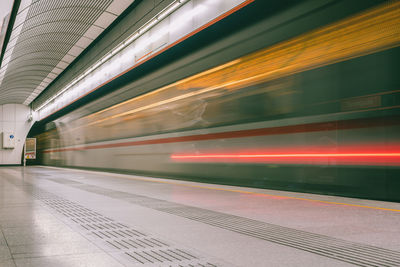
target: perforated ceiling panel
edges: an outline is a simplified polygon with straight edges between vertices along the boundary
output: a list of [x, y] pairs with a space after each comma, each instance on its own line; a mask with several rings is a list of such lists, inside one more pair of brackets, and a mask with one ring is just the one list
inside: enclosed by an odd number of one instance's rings
[[27, 0], [22, 0], [14, 24], [8, 44], [1, 63], [0, 76], [0, 104], [17, 103], [28, 105], [39, 94], [95, 39], [130, 5], [134, 0]]

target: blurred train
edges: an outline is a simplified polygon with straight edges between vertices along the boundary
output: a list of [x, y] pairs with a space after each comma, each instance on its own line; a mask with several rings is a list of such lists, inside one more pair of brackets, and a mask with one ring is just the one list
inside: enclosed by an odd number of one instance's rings
[[[356, 12], [336, 21], [251, 52], [243, 52], [241, 56], [223, 62], [189, 76], [178, 79], [119, 103], [107, 105], [106, 96], [47, 124], [47, 130], [37, 135], [40, 162], [45, 165], [66, 166], [128, 172], [214, 183], [389, 200], [400, 202], [400, 2], [392, 1]], [[311, 21], [315, 16], [332, 12], [332, 5], [307, 15]], [[138, 87], [135, 80], [124, 86], [131, 91]], [[217, 61], [213, 53], [200, 55]], [[195, 61], [184, 66], [189, 72]], [[259, 44], [256, 36], [247, 39]], [[173, 74], [169, 71], [162, 74], [166, 77]]]

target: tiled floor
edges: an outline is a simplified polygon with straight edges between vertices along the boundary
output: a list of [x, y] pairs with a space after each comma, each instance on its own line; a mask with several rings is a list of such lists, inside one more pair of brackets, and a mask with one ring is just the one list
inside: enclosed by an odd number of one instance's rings
[[194, 266], [400, 266], [400, 204], [366, 200], [207, 184], [125, 175], [67, 169], [42, 167], [0, 167], [0, 266]]

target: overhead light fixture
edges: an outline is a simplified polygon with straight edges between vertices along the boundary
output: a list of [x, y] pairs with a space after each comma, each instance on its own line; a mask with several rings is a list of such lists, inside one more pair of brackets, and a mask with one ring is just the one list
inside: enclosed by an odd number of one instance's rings
[[[190, 0], [176, 0], [168, 6], [155, 16], [147, 23], [137, 30], [104, 56], [100, 59], [93, 65], [72, 81], [64, 88], [58, 93], [53, 96], [47, 100], [36, 109], [38, 111], [42, 111], [48, 113], [55, 108], [51, 107], [59, 102], [56, 101], [57, 98], [62, 97], [65, 104], [68, 100], [64, 98], [65, 94], [64, 93], [77, 83], [89, 75], [93, 72], [99, 67], [132, 43], [140, 37], [158, 23], [167, 17], [172, 13], [189, 1]], [[192, 17], [204, 10], [204, 6], [199, 6], [201, 7], [194, 10], [188, 14], [183, 14], [184, 16], [183, 20], [185, 20], [189, 17]], [[152, 41], [155, 36], [152, 38], [148, 38], [147, 43]]]
[[147, 23], [144, 27], [139, 30], [139, 34], [141, 35], [146, 32], [158, 22], [158, 21], [156, 18], [154, 19], [149, 23]]
[[132, 42], [139, 37], [139, 33], [137, 32], [135, 32], [135, 33], [126, 40], [125, 40], [121, 46], [124, 47]]
[[148, 23], [143, 26], [117, 46], [115, 49], [111, 50], [111, 52], [107, 54], [93, 65], [81, 75], [79, 76], [62, 90], [54, 96], [50, 98], [37, 108], [37, 110], [41, 110], [41, 109], [63, 93], [72, 86], [82, 79], [88, 75], [109, 59], [138, 38], [146, 32], [160, 21], [169, 15], [173, 12], [184, 3], [188, 0], [177, 0], [163, 10], [157, 15]]
[[174, 3], [169, 7], [168, 7], [159, 15], [157, 17], [158, 20], [162, 20], [163, 19], [178, 8], [181, 4], [180, 1], [177, 1]]

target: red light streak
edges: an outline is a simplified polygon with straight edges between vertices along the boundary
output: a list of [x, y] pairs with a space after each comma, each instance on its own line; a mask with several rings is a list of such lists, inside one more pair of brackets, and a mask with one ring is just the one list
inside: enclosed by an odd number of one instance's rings
[[170, 157], [175, 159], [196, 158], [303, 158], [326, 157], [400, 157], [400, 153], [331, 153], [327, 154], [274, 154], [268, 155], [270, 154], [250, 155], [233, 155], [229, 154], [213, 155], [173, 155]]
[[400, 152], [360, 152], [335, 153], [230, 153], [186, 154], [175, 154], [171, 155], [171, 159], [175, 161], [194, 162], [215, 162], [238, 163], [244, 162], [245, 163], [286, 164], [335, 165], [373, 165], [396, 166], [400, 166]]

